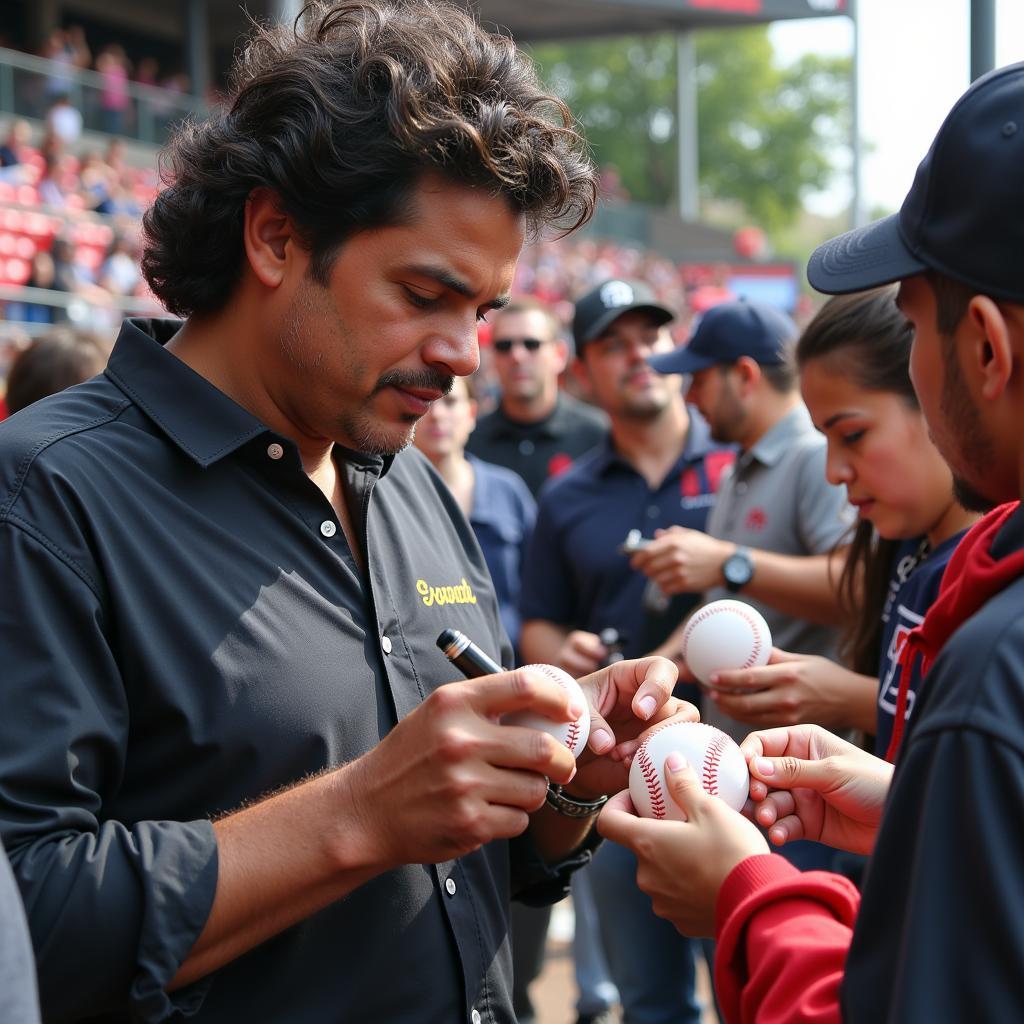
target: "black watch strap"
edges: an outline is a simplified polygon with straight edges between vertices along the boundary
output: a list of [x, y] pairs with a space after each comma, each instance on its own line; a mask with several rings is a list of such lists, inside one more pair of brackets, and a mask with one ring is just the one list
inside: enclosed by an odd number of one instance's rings
[[753, 575], [754, 564], [749, 547], [737, 546], [733, 553], [723, 562], [722, 570], [726, 588], [733, 593], [740, 591], [751, 579]]
[[579, 800], [564, 793], [561, 786], [553, 783], [549, 783], [545, 800], [546, 804], [562, 815], [572, 818], [586, 818], [597, 814], [609, 798], [606, 794], [592, 801]]

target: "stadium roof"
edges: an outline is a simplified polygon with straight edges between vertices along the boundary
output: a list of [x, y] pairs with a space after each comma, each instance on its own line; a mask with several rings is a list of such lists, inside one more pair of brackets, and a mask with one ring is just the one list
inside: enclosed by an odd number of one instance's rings
[[493, 23], [507, 30], [519, 42], [670, 31], [678, 32], [695, 29], [765, 23], [772, 21], [848, 14], [852, 5], [850, 0], [466, 0], [467, 5], [476, 9], [484, 23]]

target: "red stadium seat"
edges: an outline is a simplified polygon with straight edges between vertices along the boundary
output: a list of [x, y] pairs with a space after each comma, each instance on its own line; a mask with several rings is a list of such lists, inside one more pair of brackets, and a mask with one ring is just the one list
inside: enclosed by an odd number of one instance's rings
[[23, 214], [17, 210], [8, 208], [0, 211], [0, 227], [12, 233], [20, 233], [23, 225]]
[[4, 268], [4, 278], [6, 282], [18, 285], [24, 285], [29, 279], [31, 272], [31, 266], [29, 262], [25, 260], [17, 258], [11, 258], [6, 260], [2, 261]]

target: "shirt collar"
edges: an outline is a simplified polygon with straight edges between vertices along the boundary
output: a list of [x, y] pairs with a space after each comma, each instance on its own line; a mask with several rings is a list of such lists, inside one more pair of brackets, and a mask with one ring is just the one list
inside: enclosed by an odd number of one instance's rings
[[749, 457], [756, 459], [765, 466], [771, 466], [777, 463], [792, 446], [792, 442], [816, 430], [805, 406], [801, 402], [765, 433], [750, 450]]
[[181, 320], [127, 319], [123, 324], [105, 372], [179, 448], [201, 466], [206, 467], [231, 453], [268, 428], [164, 347], [182, 326]]
[[[133, 318], [124, 322], [110, 357], [105, 373], [183, 452], [204, 468], [231, 454], [256, 437], [270, 432], [267, 426], [164, 347], [183, 325], [179, 320]], [[380, 468], [380, 476], [385, 473], [393, 461], [394, 456], [380, 457], [337, 447], [337, 453], [347, 462]]]
[[[699, 462], [711, 451], [726, 449], [730, 447], [715, 442], [711, 436], [709, 425], [694, 406], [687, 405], [689, 424], [682, 452], [675, 466], [683, 466]], [[614, 467], [624, 467], [636, 473], [633, 466], [614, 449], [610, 432], [594, 450], [594, 470], [599, 475], [604, 475]]]
[[556, 399], [555, 407], [547, 416], [540, 420], [528, 423], [524, 423], [510, 419], [500, 404], [496, 410], [496, 435], [520, 439], [525, 435], [531, 438], [542, 437], [549, 437], [553, 438], [558, 436], [560, 426], [565, 417], [563, 396], [559, 393]]

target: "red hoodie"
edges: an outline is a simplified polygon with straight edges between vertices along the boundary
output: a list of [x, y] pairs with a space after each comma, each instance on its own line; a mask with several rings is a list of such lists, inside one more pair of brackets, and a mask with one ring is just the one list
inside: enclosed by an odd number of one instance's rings
[[[715, 983], [726, 1024], [822, 1024], [841, 1021], [839, 993], [860, 899], [856, 888], [844, 877], [824, 872], [800, 872], [775, 854], [747, 858], [729, 874], [719, 894], [716, 909], [717, 941]], [[901, 653], [901, 680], [908, 680], [913, 659], [922, 657], [922, 679], [947, 638], [991, 598], [1024, 573], [1024, 550], [997, 561], [990, 554], [992, 542], [1020, 502], [1000, 506], [981, 519], [964, 537], [947, 566], [937, 598], [921, 626], [911, 632]], [[893, 738], [888, 757], [892, 761], [901, 740], [905, 698], [898, 707]]]

